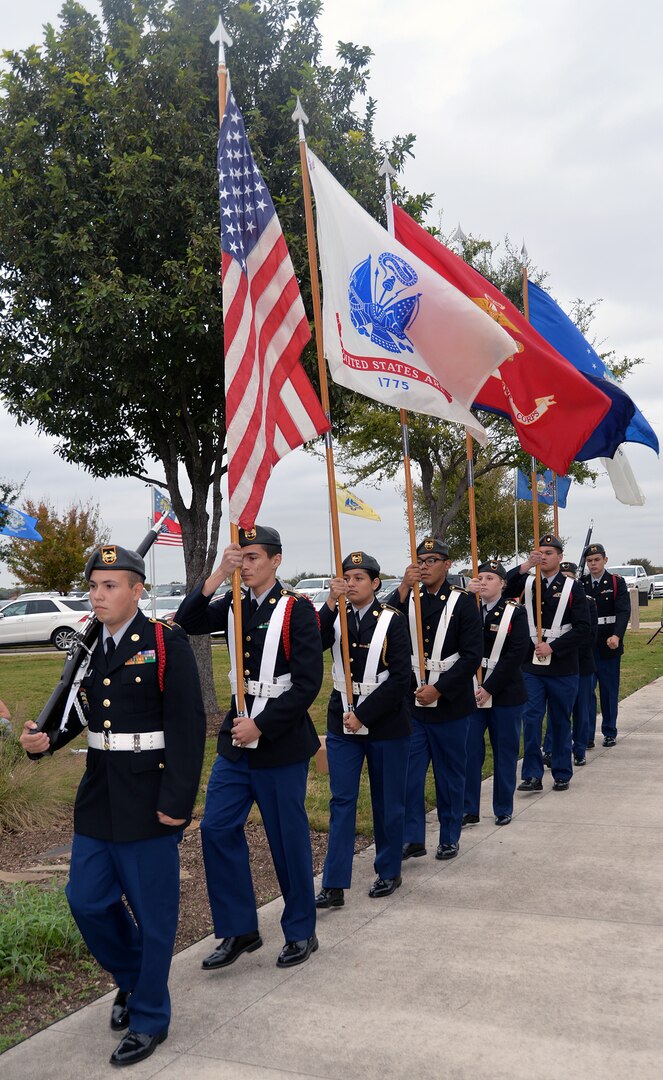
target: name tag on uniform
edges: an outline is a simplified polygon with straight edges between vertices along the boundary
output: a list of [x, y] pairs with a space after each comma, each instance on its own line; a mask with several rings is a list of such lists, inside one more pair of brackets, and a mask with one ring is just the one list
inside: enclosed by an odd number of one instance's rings
[[149, 663], [156, 663], [156, 650], [145, 650], [143, 651], [139, 652], [125, 662], [125, 666]]

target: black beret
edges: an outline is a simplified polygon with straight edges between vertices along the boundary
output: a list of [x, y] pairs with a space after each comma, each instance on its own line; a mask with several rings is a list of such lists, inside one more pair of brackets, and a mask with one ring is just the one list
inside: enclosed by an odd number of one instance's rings
[[93, 570], [122, 570], [131, 571], [141, 576], [144, 581], [146, 576], [144, 559], [136, 552], [116, 545], [104, 545], [95, 551], [90, 557], [85, 567], [84, 576], [89, 581]]
[[352, 553], [343, 560], [342, 567], [343, 571], [356, 570], [364, 570], [371, 574], [373, 578], [380, 576], [380, 567], [376, 559], [372, 556], [362, 551], [357, 551]]
[[561, 552], [563, 552], [563, 544], [558, 538], [551, 534], [547, 534], [540, 539], [540, 546], [544, 546], [556, 548]]
[[577, 564], [569, 561], [563, 561], [560, 565], [560, 571], [564, 573], [565, 572], [577, 574], [578, 568]]
[[583, 554], [583, 558], [587, 558], [589, 555], [593, 555], [598, 554], [604, 557], [606, 557], [605, 549], [603, 545], [598, 543], [593, 543], [587, 546]]
[[445, 559], [449, 559], [449, 549], [447, 544], [437, 538], [427, 537], [417, 546], [417, 556], [423, 555], [436, 554], [441, 555]]
[[256, 525], [250, 529], [239, 529], [239, 543], [241, 547], [244, 547], [257, 544], [278, 547], [280, 552], [282, 547], [280, 535], [275, 528]]
[[498, 560], [489, 560], [478, 566], [478, 573], [492, 573], [497, 575], [503, 579], [506, 579], [506, 571], [503, 565]]

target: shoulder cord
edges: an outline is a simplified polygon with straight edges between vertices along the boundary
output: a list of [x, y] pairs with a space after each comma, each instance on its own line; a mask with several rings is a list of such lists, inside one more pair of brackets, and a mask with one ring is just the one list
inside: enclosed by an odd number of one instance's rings
[[[289, 597], [284, 615], [282, 637], [285, 655], [289, 662], [291, 652], [290, 629], [291, 617], [295, 602], [297, 601], [297, 597]], [[320, 620], [318, 611], [307, 597], [301, 597], [310, 603], [315, 613], [318, 629], [320, 629]]]
[[155, 622], [155, 630], [158, 664], [158, 682], [160, 691], [163, 693], [164, 689], [164, 678], [166, 663], [166, 654], [164, 638], [164, 632], [163, 625], [159, 622]]

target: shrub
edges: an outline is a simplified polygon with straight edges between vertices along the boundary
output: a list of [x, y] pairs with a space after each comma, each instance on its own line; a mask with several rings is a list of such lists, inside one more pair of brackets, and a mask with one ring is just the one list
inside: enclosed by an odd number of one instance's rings
[[62, 819], [70, 812], [71, 790], [76, 777], [80, 775], [82, 765], [81, 758], [65, 754], [38, 762], [28, 759], [17, 738], [11, 736], [0, 738], [0, 831], [16, 831], [48, 825]]
[[0, 922], [0, 978], [16, 976], [26, 982], [45, 981], [49, 978], [49, 965], [54, 955], [78, 958], [86, 951], [83, 940], [70, 912], [62, 887], [40, 888], [31, 884], [14, 886], [2, 896], [3, 913]]

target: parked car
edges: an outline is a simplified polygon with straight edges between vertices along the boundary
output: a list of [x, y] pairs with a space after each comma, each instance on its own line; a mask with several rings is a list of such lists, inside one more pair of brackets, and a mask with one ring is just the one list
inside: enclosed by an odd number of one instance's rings
[[607, 567], [607, 573], [616, 574], [622, 576], [625, 580], [629, 590], [636, 589], [645, 596], [651, 595], [650, 590], [652, 579], [647, 575], [643, 566], [635, 564], [633, 565], [620, 565]]
[[10, 602], [0, 610], [0, 645], [11, 645], [33, 643], [52, 643], [58, 650], [65, 650], [69, 647], [73, 634], [81, 629], [91, 610], [89, 599], [73, 597], [61, 597], [48, 594], [27, 594], [26, 596]]
[[394, 591], [401, 583], [401, 579], [383, 579], [380, 590], [376, 594], [376, 599], [384, 603]]
[[309, 598], [311, 602], [316, 608], [319, 611], [325, 603], [329, 595], [329, 588], [325, 589], [322, 589]]
[[651, 576], [650, 581], [649, 597], [650, 599], [663, 597], [663, 574], [656, 574]]
[[151, 597], [143, 597], [139, 602], [139, 606], [143, 612], [149, 618], [155, 610], [156, 617], [163, 620], [169, 621], [178, 609], [183, 598], [176, 596], [158, 596], [154, 598], [154, 605]]
[[318, 577], [316, 578], [305, 578], [299, 581], [294, 587], [295, 591], [312, 599], [314, 595], [324, 589], [328, 590], [330, 582], [330, 577]]
[[186, 584], [178, 582], [173, 582], [168, 584], [153, 586], [152, 593], [157, 597], [182, 597], [186, 595]]

